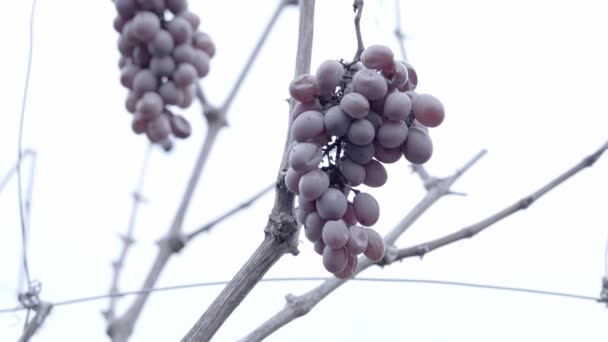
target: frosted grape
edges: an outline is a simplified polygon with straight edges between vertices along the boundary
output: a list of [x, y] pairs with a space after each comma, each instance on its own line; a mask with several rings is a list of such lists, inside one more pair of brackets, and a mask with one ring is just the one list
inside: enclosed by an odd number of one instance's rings
[[322, 239], [320, 239], [314, 242], [314, 249], [316, 253], [322, 256], [325, 246], [325, 244]]
[[313, 75], [307, 74], [302, 74], [295, 77], [291, 82], [289, 86], [289, 92], [292, 97], [297, 100], [304, 103], [311, 102], [315, 101], [315, 96], [319, 95], [319, 88], [317, 84]]
[[294, 145], [294, 146], [290, 152], [289, 159], [289, 165], [297, 172], [302, 174], [309, 171], [314, 169], [318, 166], [322, 159], [322, 151], [321, 147], [313, 143], [306, 142], [302, 142]]
[[326, 131], [330, 134], [334, 136], [341, 136], [345, 135], [349, 128], [352, 120], [350, 116], [343, 112], [340, 106], [332, 106], [325, 112], [324, 119], [324, 126]]
[[216, 48], [214, 43], [211, 39], [210, 36], [205, 33], [199, 31], [194, 34], [193, 39], [193, 44], [195, 48], [204, 52], [212, 58], [216, 52]]
[[408, 73], [405, 65], [400, 62], [394, 62], [392, 68], [390, 77], [387, 75], [383, 69], [382, 74], [390, 80], [389, 85], [393, 88], [399, 89], [405, 86], [408, 80]]
[[149, 63], [151, 57], [147, 49], [143, 46], [135, 46], [131, 54], [132, 59], [133, 63], [134, 63], [141, 67], [147, 67]]
[[390, 67], [393, 62], [394, 55], [392, 51], [389, 47], [382, 45], [373, 45], [368, 47], [362, 52], [361, 57], [361, 62], [366, 68], [379, 70], [384, 69]]
[[344, 149], [347, 156], [353, 161], [360, 164], [365, 164], [369, 162], [373, 158], [374, 152], [374, 148], [373, 144], [362, 145], [358, 145], [350, 143], [347, 143]]
[[187, 9], [187, 1], [185, 0], [165, 0], [166, 6], [172, 13], [177, 14]]
[[362, 253], [366, 251], [368, 244], [368, 239], [367, 228], [362, 227], [357, 225], [351, 225], [348, 229], [349, 233], [349, 237], [348, 241], [346, 245], [347, 251], [352, 255], [357, 255]]
[[404, 121], [385, 121], [379, 128], [377, 134], [377, 140], [383, 147], [388, 148], [395, 148], [400, 146], [405, 140], [407, 136], [408, 132], [408, 128]]
[[378, 203], [373, 196], [368, 193], [361, 192], [353, 197], [353, 206], [356, 218], [357, 218], [358, 222], [365, 226], [371, 226], [375, 224], [379, 218], [379, 213], [380, 209]]
[[398, 121], [402, 120], [405, 121], [406, 117], [410, 113], [412, 106], [410, 98], [406, 94], [399, 92], [391, 92], [386, 98], [384, 103], [383, 114], [384, 118], [394, 121]]
[[147, 11], [142, 11], [137, 13], [133, 19], [133, 35], [141, 41], [146, 42], [150, 41], [157, 33], [160, 29], [160, 21], [158, 17], [155, 13]]
[[357, 72], [353, 77], [353, 81], [352, 83], [354, 91], [365, 96], [369, 100], [376, 100], [384, 97], [388, 89], [387, 83], [385, 78], [381, 76], [378, 72], [368, 69], [362, 69]]
[[370, 187], [380, 187], [386, 183], [388, 175], [386, 170], [382, 164], [376, 160], [372, 160], [367, 164], [365, 166], [366, 174], [364, 184]]
[[[190, 11], [185, 10], [187, 11], [180, 11], [179, 16], [182, 17], [188, 21], [192, 27], [193, 30], [197, 30], [200, 24], [200, 17], [196, 14]], [[206, 35], [205, 33], [201, 32], [197, 32], [198, 35], [198, 33]]]
[[356, 225], [357, 223], [356, 217], [354, 211], [354, 207], [353, 209], [352, 203], [348, 202], [347, 209], [344, 215], [343, 219], [344, 221], [347, 225], [348, 226]]
[[374, 126], [366, 119], [359, 119], [353, 121], [349, 128], [347, 133], [347, 137], [352, 144], [361, 145], [365, 145], [369, 144], [373, 141], [375, 134]]
[[306, 216], [305, 223], [305, 235], [309, 241], [314, 242], [322, 238], [322, 234], [323, 228], [327, 221], [319, 215], [317, 211], [314, 211]]
[[428, 127], [437, 127], [443, 122], [445, 115], [443, 104], [435, 97], [429, 94], [417, 94], [414, 98], [412, 102], [412, 110], [417, 120], [422, 124]]
[[291, 192], [298, 193], [298, 185], [301, 174], [297, 172], [292, 168], [290, 166], [287, 171], [285, 175], [285, 184], [286, 186]]
[[194, 89], [191, 87], [188, 87], [184, 88], [178, 89], [180, 94], [178, 103], [177, 105], [181, 108], [185, 108], [189, 107], [192, 103], [194, 98]]
[[358, 262], [358, 258], [354, 255], [348, 254], [348, 259], [346, 267], [341, 272], [335, 273], [334, 274], [337, 278], [342, 279], [347, 279], [351, 277], [355, 272], [357, 267]]
[[341, 248], [345, 246], [348, 240], [349, 236], [349, 232], [347, 227], [343, 220], [330, 220], [325, 223], [322, 230], [322, 238], [325, 244], [332, 249], [336, 249]]
[[150, 91], [155, 91], [158, 85], [158, 81], [156, 77], [150, 70], [146, 69], [141, 69], [135, 76], [133, 80], [133, 90], [138, 93], [142, 93]]
[[306, 103], [298, 102], [297, 101], [290, 113], [290, 118], [293, 120], [298, 116], [303, 113], [310, 110], [318, 111], [322, 111], [322, 106], [320, 104], [316, 99], [315, 101]]
[[146, 132], [147, 124], [148, 124], [148, 120], [138, 115], [135, 115], [132, 120], [131, 127], [133, 132], [137, 134], [141, 134], [145, 132]]
[[192, 84], [196, 80], [197, 74], [196, 70], [192, 64], [184, 63], [180, 63], [172, 74], [172, 79], [175, 85], [179, 88], [183, 88], [188, 86]]
[[417, 86], [418, 80], [417, 74], [415, 70], [412, 65], [406, 62], [400, 61], [406, 68], [408, 77], [407, 76], [408, 79], [403, 86], [399, 87], [399, 91], [410, 91], [415, 90], [416, 86]]
[[135, 13], [137, 9], [136, 5], [135, 0], [116, 0], [115, 2], [115, 6], [118, 13], [122, 18], [126, 19], [130, 19]]
[[354, 162], [354, 161], [347, 157], [342, 157], [338, 162], [338, 168], [341, 173], [352, 186], [357, 186], [363, 183], [365, 179], [365, 167], [359, 163]]
[[319, 88], [320, 95], [327, 96], [334, 93], [336, 89], [340, 84], [341, 81], [344, 74], [344, 68], [338, 61], [334, 60], [326, 60], [320, 64], [316, 71], [315, 77]]
[[347, 265], [348, 261], [348, 254], [345, 248], [333, 249], [326, 245], [323, 251], [323, 265], [329, 272], [334, 273], [338, 273], [345, 269]]
[[317, 111], [307, 111], [298, 116], [294, 121], [291, 128], [291, 134], [295, 141], [304, 141], [311, 138], [316, 136], [324, 132], [324, 118], [322, 113]]
[[315, 200], [321, 196], [329, 187], [329, 178], [326, 173], [319, 169], [314, 169], [302, 175], [299, 182], [299, 193], [302, 198], [309, 201]]
[[432, 142], [427, 132], [420, 128], [415, 126], [411, 127], [406, 140], [402, 147], [403, 154], [408, 161], [414, 164], [424, 164], [431, 158], [433, 150]]
[[343, 217], [346, 211], [347, 207], [347, 199], [345, 195], [339, 190], [334, 188], [329, 188], [318, 198], [316, 202], [316, 206], [318, 213], [323, 219], [328, 220], [337, 220]]
[[380, 261], [384, 257], [385, 249], [384, 241], [382, 237], [374, 230], [369, 228], [365, 228], [368, 236], [368, 244], [367, 248], [364, 253], [366, 257], [368, 257], [371, 261], [376, 262]]
[[355, 119], [360, 119], [364, 117], [368, 114], [369, 110], [369, 103], [367, 99], [363, 95], [356, 93], [348, 93], [343, 96], [340, 103], [340, 107], [344, 112], [350, 116]]

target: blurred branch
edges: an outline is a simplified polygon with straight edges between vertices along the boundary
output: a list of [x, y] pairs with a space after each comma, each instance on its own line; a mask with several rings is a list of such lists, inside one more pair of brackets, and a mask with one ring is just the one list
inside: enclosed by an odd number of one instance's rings
[[28, 323], [24, 331], [22, 336], [19, 338], [18, 342], [25, 342], [29, 341], [32, 336], [37, 332], [44, 322], [50, 313], [53, 307], [53, 305], [49, 303], [45, 302], [41, 302], [35, 309], [36, 313], [32, 320]]
[[396, 27], [395, 25], [394, 33], [398, 43], [401, 55], [402, 60], [406, 61], [407, 58], [404, 41], [406, 36], [405, 35], [402, 28], [401, 11], [401, 5], [400, 7], [401, 0], [395, 0], [395, 21]]
[[120, 278], [127, 255], [130, 248], [134, 242], [133, 232], [135, 227], [139, 205], [143, 202], [143, 198], [142, 194], [145, 176], [152, 148], [152, 144], [148, 144], [140, 168], [140, 172], [138, 177], [137, 184], [132, 194], [132, 205], [126, 234], [119, 236], [122, 243], [122, 247], [118, 259], [112, 263], [113, 273], [109, 292], [111, 296], [109, 301], [108, 308], [102, 313], [107, 321], [112, 321], [115, 317], [115, 310], [118, 297], [114, 296], [119, 290]]
[[[286, 158], [285, 154], [290, 141], [287, 139], [276, 185], [275, 203], [265, 228], [265, 238], [253, 254], [198, 320], [182, 340], [184, 342], [206, 341], [210, 340], [225, 321], [270, 268], [286, 253], [297, 254], [298, 225], [293, 215], [294, 194], [285, 187], [283, 171]], [[310, 59], [312, 48], [314, 25], [314, 0], [300, 0], [300, 19], [295, 75], [310, 72]]]
[[[268, 336], [280, 328], [297, 318], [307, 314], [312, 308], [324, 298], [348, 280], [333, 277], [325, 280], [322, 284], [310, 291], [300, 296], [295, 296], [290, 294], [285, 297], [287, 302], [282, 310], [281, 310], [244, 338], [243, 341], [260, 341]], [[448, 178], [439, 178], [434, 187], [429, 190], [424, 197], [393, 230], [384, 237], [387, 246], [391, 246], [402, 233], [409, 227], [429, 208], [440, 198], [448, 193], [452, 184], [458, 179], [486, 153], [484, 149]], [[358, 265], [353, 277], [374, 264], [368, 258], [361, 256], [358, 261]], [[386, 252], [390, 254], [390, 247]]]
[[363, 43], [360, 25], [360, 21], [364, 4], [364, 0], [354, 0], [353, 8], [356, 13], [354, 20], [357, 42], [357, 50], [355, 55], [353, 59], [353, 63], [354, 63], [360, 60], [360, 57], [364, 49], [364, 45]]
[[[289, 4], [283, 0], [281, 0], [240, 73], [235, 84], [224, 102], [219, 108], [209, 105], [200, 87], [196, 86], [196, 95], [203, 108], [203, 113], [208, 123], [208, 129], [181, 201], [167, 235], [158, 242], [159, 250], [142, 286], [142, 290], [153, 288], [172, 255], [181, 251], [187, 242], [182, 232], [182, 225], [200, 177], [219, 133], [226, 125], [226, 116], [231, 105], [246, 76], [247, 76], [265, 41], [275, 24], [281, 12]], [[106, 331], [114, 342], [122, 342], [127, 341], [133, 331], [136, 322], [149, 296], [149, 292], [142, 292], [122, 316], [109, 322]]]
[[224, 220], [235, 214], [240, 211], [246, 209], [268, 192], [274, 188], [274, 183], [264, 188], [248, 199], [244, 201], [212, 221], [202, 226], [196, 230], [186, 235], [185, 240], [189, 241], [195, 237], [202, 233], [207, 232]]
[[519, 211], [526, 209], [541, 197], [567, 180], [582, 170], [593, 165], [597, 160], [608, 148], [608, 141], [603, 146], [593, 153], [586, 157], [577, 164], [534, 192], [517, 201], [511, 205], [488, 217], [474, 224], [440, 238], [410, 247], [399, 249], [392, 258], [385, 257], [384, 264], [389, 264], [395, 261], [414, 256], [423, 257], [426, 253], [466, 238], [471, 238], [485, 229], [505, 218]]

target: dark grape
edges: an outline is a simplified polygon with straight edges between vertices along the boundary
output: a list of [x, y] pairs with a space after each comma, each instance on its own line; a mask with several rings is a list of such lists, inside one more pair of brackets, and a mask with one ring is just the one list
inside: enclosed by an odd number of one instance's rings
[[133, 80], [135, 77], [135, 75], [142, 69], [137, 66], [133, 64], [128, 64], [130, 65], [127, 65], [121, 69], [120, 81], [123, 86], [127, 88], [132, 89], [133, 85]]
[[412, 101], [412, 111], [419, 122], [425, 126], [430, 127], [437, 127], [443, 122], [445, 115], [443, 104], [434, 96], [429, 94], [417, 94]]
[[344, 149], [347, 156], [353, 161], [360, 164], [365, 164], [369, 162], [373, 158], [374, 154], [374, 148], [373, 144], [361, 145], [357, 145], [350, 142], [346, 144]]
[[172, 133], [178, 138], [185, 139], [191, 135], [192, 129], [190, 123], [183, 117], [179, 115], [172, 115], [170, 119], [171, 129]]
[[390, 121], [386, 120], [379, 128], [377, 134], [377, 140], [383, 147], [388, 148], [395, 148], [400, 146], [405, 140], [407, 136], [408, 132], [408, 128], [404, 121]]
[[158, 85], [158, 81], [156, 77], [150, 70], [146, 69], [142, 69], [136, 74], [133, 80], [133, 91], [141, 94], [147, 92], [151, 91], [155, 91]]
[[322, 239], [320, 239], [314, 242], [314, 249], [316, 253], [322, 256], [323, 255], [323, 251], [325, 247], [325, 244]]
[[183, 88], [188, 86], [192, 84], [196, 80], [197, 74], [196, 70], [192, 64], [184, 63], [180, 63], [172, 74], [172, 79], [175, 85], [179, 88]]
[[172, 74], [176, 67], [174, 60], [168, 56], [162, 57], [152, 57], [150, 61], [150, 65], [149, 66], [151, 71], [158, 77], [166, 77]]
[[180, 92], [179, 90], [172, 81], [167, 81], [161, 85], [159, 89], [159, 93], [165, 104], [174, 105], [178, 104], [180, 97]]
[[349, 232], [349, 237], [348, 241], [346, 245], [347, 251], [352, 255], [357, 255], [362, 253], [366, 251], [368, 244], [368, 239], [367, 228], [362, 227], [357, 225], [352, 225], [348, 228]]
[[319, 215], [317, 211], [314, 211], [306, 216], [305, 223], [305, 234], [309, 241], [314, 242], [322, 238], [322, 232], [323, 228], [327, 221]]
[[345, 248], [333, 249], [326, 245], [323, 251], [323, 263], [325, 267], [329, 272], [334, 273], [338, 273], [342, 271], [346, 268], [348, 261], [348, 254]]
[[215, 55], [216, 50], [215, 45], [211, 39], [210, 36], [205, 33], [199, 31], [194, 34], [193, 39], [193, 44], [195, 48], [200, 50], [204, 52], [211, 58]]
[[353, 121], [349, 128], [347, 133], [347, 137], [352, 144], [361, 145], [365, 145], [369, 144], [373, 141], [375, 134], [374, 126], [368, 120], [364, 119], [359, 119]]
[[325, 244], [332, 249], [336, 249], [341, 248], [345, 246], [348, 240], [349, 236], [349, 232], [347, 227], [343, 220], [330, 220], [325, 223], [322, 230], [322, 238]]
[[193, 65], [197, 72], [198, 77], [204, 77], [209, 73], [210, 67], [210, 58], [208, 54], [203, 51], [199, 50], [195, 50], [194, 55], [192, 61], [192, 65]]
[[191, 63], [194, 57], [194, 50], [191, 45], [187, 44], [180, 44], [182, 45], [177, 45], [174, 49], [172, 53], [174, 60], [175, 58], [175, 63]]
[[319, 197], [328, 189], [329, 185], [329, 178], [326, 173], [319, 169], [314, 169], [302, 175], [299, 182], [299, 193], [302, 198], [309, 201], [315, 200]]
[[289, 88], [290, 95], [295, 99], [303, 103], [312, 102], [315, 100], [315, 96], [319, 95], [319, 88], [316, 83], [314, 76], [309, 74], [303, 74], [295, 77], [291, 82]]
[[285, 178], [285, 184], [288, 189], [292, 192], [296, 193], [297, 194], [299, 192], [298, 187], [298, 185], [301, 174], [297, 172], [292, 168], [291, 167], [286, 171]]
[[374, 230], [369, 228], [365, 228], [368, 236], [368, 244], [367, 248], [364, 253], [371, 261], [376, 262], [380, 261], [384, 256], [385, 250], [385, 246], [383, 238]]
[[379, 187], [385, 184], [387, 180], [388, 175], [386, 170], [382, 164], [376, 160], [372, 160], [367, 164], [365, 166], [366, 174], [364, 184], [370, 187]]
[[147, 92], [137, 101], [136, 108], [137, 113], [143, 117], [150, 119], [154, 118], [158, 116], [162, 113], [163, 105], [162, 99], [158, 93], [154, 92]]
[[165, 115], [160, 115], [153, 119], [148, 122], [146, 129], [146, 134], [151, 142], [157, 143], [167, 139], [171, 131], [171, 126], [168, 117]]
[[424, 164], [431, 158], [433, 150], [432, 142], [427, 132], [420, 128], [415, 126], [409, 128], [410, 129], [406, 140], [402, 147], [403, 154], [408, 161], [414, 164]]
[[363, 225], [368, 227], [374, 225], [377, 221], [379, 217], [379, 205], [373, 196], [365, 192], [361, 192], [353, 197], [353, 206], [356, 218]]
[[342, 157], [338, 162], [338, 168], [340, 172], [352, 186], [357, 186], [363, 183], [365, 179], [365, 167], [360, 164], [355, 162], [347, 157]]
[[343, 112], [340, 106], [332, 106], [325, 112], [324, 119], [324, 126], [326, 131], [330, 134], [334, 136], [341, 136], [345, 135], [349, 128], [352, 120], [350, 116]]
[[139, 11], [133, 19], [133, 33], [140, 41], [145, 42], [151, 41], [160, 29], [160, 21], [158, 17], [155, 13], [147, 11]]
[[328, 220], [337, 220], [343, 217], [346, 211], [347, 207], [347, 199], [345, 195], [339, 190], [334, 188], [329, 188], [317, 199], [316, 203], [316, 207], [319, 214], [323, 219]]
[[161, 29], [156, 34], [153, 38], [148, 44], [148, 49], [151, 54], [155, 56], [160, 57], [168, 56], [174, 48], [174, 41], [171, 35], [168, 31]]
[[166, 23], [166, 29], [171, 35], [176, 45], [184, 43], [190, 44], [193, 34], [193, 30], [191, 25], [187, 20], [182, 17], [177, 16]]
[[412, 106], [410, 98], [406, 94], [399, 92], [391, 92], [386, 98], [384, 104], [383, 114], [384, 118], [394, 121], [405, 121], [406, 117], [410, 113]]
[[358, 262], [358, 258], [354, 255], [348, 254], [347, 256], [348, 260], [345, 269], [340, 272], [334, 274], [337, 278], [342, 279], [347, 279], [353, 276], [356, 270]]

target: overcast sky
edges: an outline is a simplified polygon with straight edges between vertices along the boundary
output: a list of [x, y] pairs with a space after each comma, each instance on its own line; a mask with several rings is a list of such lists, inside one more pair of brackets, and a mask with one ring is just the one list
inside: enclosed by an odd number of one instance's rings
[[[605, 1], [440, 1], [402, 1], [408, 57], [419, 73], [419, 91], [434, 94], [444, 102], [447, 118], [442, 126], [431, 131], [436, 153], [426, 166], [433, 175], [447, 176], [484, 147], [489, 154], [453, 187], [469, 196], [443, 198], [397, 242], [402, 247], [446, 234], [491, 214], [538, 188], [608, 140], [608, 52]], [[107, 293], [111, 277], [110, 261], [119, 254], [118, 234], [126, 229], [133, 189], [146, 148], [145, 139], [130, 132], [130, 116], [122, 107], [126, 93], [118, 81], [116, 34], [111, 25], [115, 12], [111, 1], [39, 0], [34, 25], [34, 52], [22, 146], [37, 151], [29, 246], [29, 264], [32, 278], [42, 281], [42, 300], [56, 301]], [[369, 340], [456, 341], [607, 341], [606, 306], [589, 301], [432, 285], [352, 282], [332, 294], [310, 312], [269, 337], [268, 341], [364, 341]], [[480, 235], [429, 254], [423, 260], [411, 259], [388, 267], [368, 269], [361, 276], [441, 279], [540, 289], [598, 296], [604, 271], [608, 223], [606, 217], [608, 161], [602, 159], [525, 211], [502, 221]], [[228, 115], [230, 126], [222, 131], [199, 184], [183, 228], [189, 232], [275, 180], [286, 129], [288, 85], [293, 76], [297, 30], [297, 9], [289, 8], [282, 15]], [[137, 290], [156, 252], [155, 240], [164, 235], [172, 218], [206, 131], [197, 103], [185, 113], [195, 129], [190, 139], [178, 142], [171, 153], [153, 150], [143, 192], [148, 201], [141, 209], [135, 232], [137, 241], [128, 258], [121, 290]], [[261, 241], [273, 195], [269, 195], [192, 243], [170, 262], [159, 282], [160, 286], [230, 279]], [[191, 1], [191, 9], [202, 17], [201, 27], [216, 41], [217, 53], [202, 85], [211, 103], [221, 104], [275, 6], [277, 1]], [[31, 1], [10, 1], [0, 22], [1, 64], [0, 176], [14, 164], [17, 154], [19, 115], [26, 68]], [[221, 290], [221, 286], [158, 293], [151, 297], [130, 341], [174, 341], [181, 338]], [[312, 68], [326, 59], [352, 58], [356, 45], [352, 20], [351, 0], [317, 1]], [[16, 183], [14, 178], [0, 194], [0, 307], [16, 307], [21, 245]], [[295, 282], [258, 285], [214, 337], [219, 342], [242, 338], [283, 306], [285, 293], [302, 294], [318, 283]], [[106, 300], [56, 307], [34, 341], [107, 341], [101, 311], [107, 307]], [[375, 228], [385, 234], [423, 197], [425, 191], [404, 160], [388, 166], [389, 180], [383, 188], [370, 190], [382, 205], [381, 217]], [[387, 44], [396, 51], [393, 1], [366, 1], [362, 24], [364, 44]], [[267, 276], [327, 276], [320, 259], [303, 238], [298, 257], [284, 256]], [[20, 336], [25, 314], [0, 314], [0, 341], [14, 341]]]

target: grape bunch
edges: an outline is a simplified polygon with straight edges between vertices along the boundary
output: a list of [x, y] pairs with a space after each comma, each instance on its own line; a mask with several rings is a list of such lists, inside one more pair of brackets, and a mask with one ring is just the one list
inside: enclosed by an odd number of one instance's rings
[[349, 63], [327, 59], [317, 69], [315, 75], [305, 74], [297, 76], [289, 85], [290, 95], [297, 101], [290, 114], [293, 121], [290, 132], [294, 142], [289, 155], [289, 167], [285, 174], [285, 187], [298, 195], [297, 219], [303, 225], [307, 239], [314, 243], [314, 250], [322, 256], [324, 267], [338, 278], [347, 278], [353, 275], [357, 265], [357, 256], [363, 254], [374, 262], [383, 259], [385, 248], [383, 238], [371, 228], [379, 219], [380, 207], [373, 195], [354, 188], [362, 184], [372, 188], [385, 185], [388, 173], [382, 163], [396, 163], [403, 155], [410, 163], [423, 164], [431, 158], [433, 147], [427, 127], [438, 127], [445, 117], [442, 103], [432, 95], [416, 93], [417, 73], [409, 63], [396, 60], [390, 48], [382, 45], [373, 45], [361, 52], [360, 61]]
[[210, 59], [215, 55], [215, 45], [207, 34], [198, 30], [200, 18], [192, 12], [188, 11], [186, 0], [113, 0], [118, 14], [114, 21], [114, 29], [119, 32], [118, 47], [121, 54], [119, 63], [121, 84], [129, 90], [125, 105], [127, 110], [133, 114], [132, 129], [137, 134], [145, 133], [151, 142], [167, 144], [171, 135], [180, 138], [187, 138], [191, 133], [190, 123], [182, 116], [174, 113], [168, 106], [176, 106], [183, 109], [190, 107], [195, 95], [195, 82], [209, 73]]

